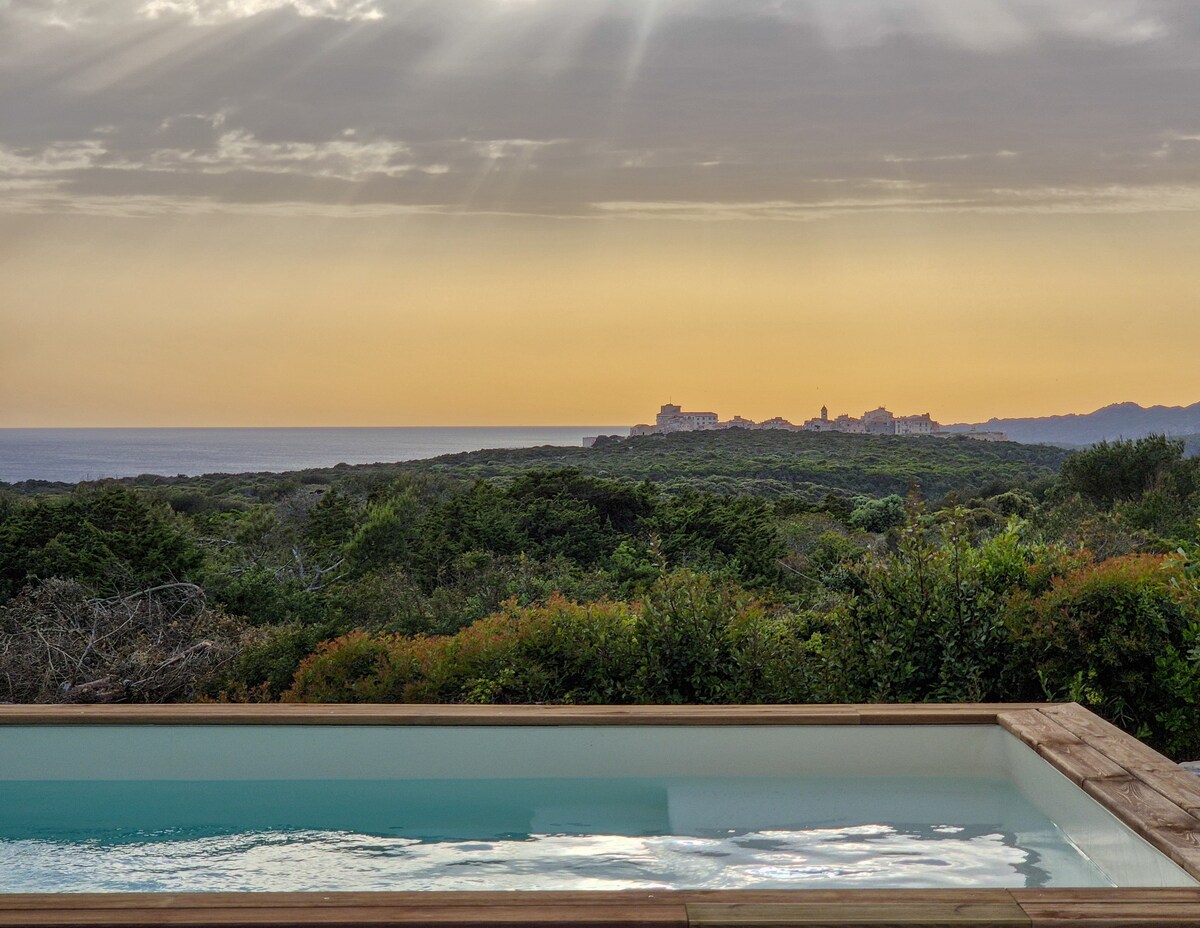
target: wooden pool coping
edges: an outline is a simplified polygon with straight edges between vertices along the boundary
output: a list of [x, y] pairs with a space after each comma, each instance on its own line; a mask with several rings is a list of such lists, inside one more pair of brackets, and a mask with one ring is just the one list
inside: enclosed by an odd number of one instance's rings
[[[901, 926], [1068, 926], [1167, 928], [1173, 926], [1200, 928], [1200, 886], [1195, 888], [886, 890], [764, 890], [564, 892], [0, 894], [0, 926], [204, 926], [315, 925], [330, 926], [425, 925], [449, 928], [496, 925], [689, 928], [729, 928]], [[1078, 704], [1019, 704], [751, 706], [571, 706], [345, 705], [0, 706], [0, 725], [192, 725], [203, 724], [545, 726], [618, 725], [1001, 725], [1191, 876], [1200, 881], [1200, 779]]]

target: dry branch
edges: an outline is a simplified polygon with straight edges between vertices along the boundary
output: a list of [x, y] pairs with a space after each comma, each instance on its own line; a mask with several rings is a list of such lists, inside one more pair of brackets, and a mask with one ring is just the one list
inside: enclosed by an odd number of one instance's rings
[[179, 582], [167, 583], [119, 597], [95, 598], [79, 583], [51, 579], [38, 584], [0, 610], [0, 701], [48, 703], [61, 702], [161, 702], [187, 698], [237, 655], [248, 632], [240, 621], [209, 607], [200, 586]]

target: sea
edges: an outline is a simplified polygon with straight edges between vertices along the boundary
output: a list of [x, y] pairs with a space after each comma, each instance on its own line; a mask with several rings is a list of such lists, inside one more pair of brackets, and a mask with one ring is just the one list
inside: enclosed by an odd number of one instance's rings
[[560, 427], [195, 428], [24, 429], [0, 429], [0, 482], [13, 483], [28, 480], [74, 482], [148, 474], [168, 476], [220, 473], [277, 472], [351, 464], [387, 463], [424, 459], [447, 454], [491, 449], [548, 446], [581, 446], [584, 436], [628, 433], [628, 426], [564, 426]]

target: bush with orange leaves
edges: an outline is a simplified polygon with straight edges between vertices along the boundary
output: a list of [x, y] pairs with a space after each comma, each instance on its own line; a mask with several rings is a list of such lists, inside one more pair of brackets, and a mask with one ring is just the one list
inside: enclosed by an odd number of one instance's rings
[[1200, 589], [1187, 583], [1187, 565], [1180, 556], [1136, 555], [1110, 559], [1078, 569], [1055, 580], [1050, 589], [1036, 597], [1016, 596], [1008, 603], [1008, 625], [1028, 677], [1037, 678], [1045, 697], [1078, 701], [1176, 756], [1200, 756]]
[[531, 608], [510, 604], [502, 611], [450, 636], [374, 636], [358, 631], [324, 644], [301, 665], [286, 701], [537, 703], [702, 703], [781, 700], [802, 702], [812, 699], [814, 682], [811, 676], [813, 639], [802, 617], [779, 614], [740, 589], [687, 571], [659, 581], [641, 603], [603, 601], [577, 605], [558, 596]]
[[873, 555], [845, 568], [841, 598], [828, 613], [790, 612], [728, 583], [685, 571], [657, 581], [642, 601], [574, 603], [560, 597], [527, 608], [511, 603], [500, 612], [450, 636], [386, 636], [355, 632], [325, 644], [303, 663], [285, 700], [300, 701], [535, 703], [650, 703], [1079, 700], [1174, 756], [1200, 756], [1200, 583], [1179, 558], [1134, 555], [1093, 564], [1086, 553], [1024, 540], [1016, 527], [976, 547], [952, 527], [937, 533], [913, 527], [895, 552]]

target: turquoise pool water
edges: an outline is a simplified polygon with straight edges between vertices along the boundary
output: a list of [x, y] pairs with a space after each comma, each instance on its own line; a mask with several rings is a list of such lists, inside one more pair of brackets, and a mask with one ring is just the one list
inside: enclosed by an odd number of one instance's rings
[[0, 892], [593, 889], [678, 888], [963, 887], [1109, 886], [1113, 883], [1057, 826], [1005, 781], [979, 777], [559, 777], [545, 778], [249, 780], [12, 780], [0, 782]]

